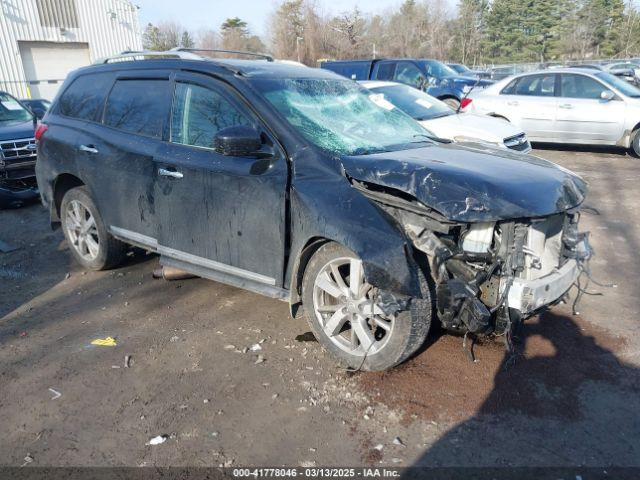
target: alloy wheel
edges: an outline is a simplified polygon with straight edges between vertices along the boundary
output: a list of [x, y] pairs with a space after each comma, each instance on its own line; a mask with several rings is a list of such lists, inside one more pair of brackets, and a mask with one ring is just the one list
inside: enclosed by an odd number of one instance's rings
[[370, 355], [380, 351], [387, 343], [393, 332], [394, 320], [383, 312], [376, 302], [377, 290], [366, 282], [362, 261], [356, 258], [342, 257], [333, 260], [325, 265], [319, 272], [315, 280], [313, 290], [313, 303], [314, 313], [321, 327], [331, 342], [347, 353], [357, 356]]
[[77, 200], [72, 200], [68, 206], [65, 217], [65, 223], [71, 245], [82, 258], [88, 261], [92, 261], [96, 259], [99, 253], [100, 243], [98, 232], [94, 217], [86, 206]]

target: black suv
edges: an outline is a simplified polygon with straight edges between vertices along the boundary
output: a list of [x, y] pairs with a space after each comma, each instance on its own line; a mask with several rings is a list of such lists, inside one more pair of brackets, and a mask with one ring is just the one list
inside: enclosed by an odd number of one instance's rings
[[166, 52], [162, 54], [128, 54], [72, 73], [44, 119], [47, 129], [39, 140], [37, 175], [43, 201], [50, 210], [53, 224], [61, 223], [74, 257], [89, 270], [117, 266], [128, 243], [158, 253], [162, 264], [290, 302], [294, 317], [301, 304], [315, 336], [341, 363], [352, 368], [381, 371], [403, 361], [421, 346], [434, 319], [450, 330], [478, 334], [508, 334], [513, 324], [561, 298], [574, 282], [589, 252], [586, 236], [577, 233], [578, 209], [585, 196], [585, 183], [574, 174], [540, 158], [479, 146], [438, 143], [415, 121], [392, 106], [376, 102], [358, 84], [328, 71], [290, 65], [270, 60], [205, 59], [191, 52]]
[[0, 91], [0, 208], [15, 207], [38, 198], [35, 175], [36, 153], [35, 131], [36, 120], [33, 114], [20, 102], [8, 93]]

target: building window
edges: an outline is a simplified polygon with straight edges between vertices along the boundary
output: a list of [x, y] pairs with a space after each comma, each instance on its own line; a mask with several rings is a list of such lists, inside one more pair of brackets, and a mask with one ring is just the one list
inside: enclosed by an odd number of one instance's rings
[[76, 0], [37, 0], [37, 7], [41, 26], [47, 27], [66, 28], [79, 28], [76, 4]]

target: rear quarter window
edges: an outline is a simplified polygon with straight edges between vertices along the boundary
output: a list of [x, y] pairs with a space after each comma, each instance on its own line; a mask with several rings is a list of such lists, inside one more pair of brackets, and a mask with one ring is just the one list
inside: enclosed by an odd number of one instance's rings
[[170, 99], [170, 85], [168, 80], [146, 79], [142, 80], [117, 80], [109, 95], [105, 109], [104, 124], [128, 132], [158, 138], [162, 136], [162, 128], [169, 109]]
[[84, 120], [95, 121], [99, 121], [105, 99], [113, 80], [113, 73], [99, 73], [83, 75], [74, 80], [61, 96], [58, 102], [57, 113], [64, 116]]

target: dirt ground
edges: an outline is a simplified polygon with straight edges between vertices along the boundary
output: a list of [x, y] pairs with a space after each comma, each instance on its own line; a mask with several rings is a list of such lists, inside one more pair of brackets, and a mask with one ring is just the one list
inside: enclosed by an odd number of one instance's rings
[[[0, 212], [0, 240], [18, 248], [0, 256], [0, 465], [129, 466], [155, 465], [194, 466], [242, 465], [339, 466], [640, 466], [640, 362], [638, 274], [640, 270], [640, 161], [615, 150], [568, 149], [560, 151], [547, 147], [534, 152], [581, 174], [591, 185], [582, 227], [590, 230], [597, 257], [592, 261], [593, 277], [616, 288], [589, 287], [596, 294], [583, 297], [578, 316], [572, 315], [570, 305], [560, 305], [526, 323], [518, 350], [508, 355], [499, 340], [475, 345], [476, 363], [469, 360], [459, 337], [434, 333], [419, 355], [391, 372], [349, 374], [338, 369], [312, 338], [304, 321], [291, 319], [285, 303], [202, 279], [167, 282], [151, 278], [158, 257], [134, 250], [126, 264], [113, 271], [84, 273], [71, 259], [60, 231], [50, 231], [46, 212], [38, 205]], [[114, 337], [117, 346], [94, 346], [92, 339]], [[167, 438], [161, 445], [147, 445], [158, 434]]]

